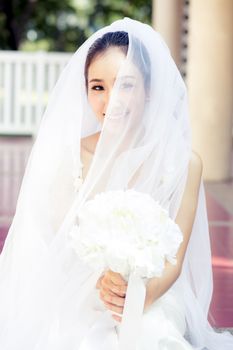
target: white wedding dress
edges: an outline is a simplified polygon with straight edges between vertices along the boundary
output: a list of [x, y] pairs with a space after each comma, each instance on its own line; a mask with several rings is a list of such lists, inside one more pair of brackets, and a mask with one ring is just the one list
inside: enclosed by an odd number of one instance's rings
[[[143, 314], [141, 326], [141, 334], [134, 335], [139, 338], [137, 341], [138, 345], [137, 350], [188, 350], [193, 349], [184, 337], [186, 328], [184, 309], [181, 295], [180, 297], [176, 282], [170, 289], [150, 306]], [[103, 303], [100, 299], [98, 290], [95, 289], [91, 298], [90, 299], [93, 311], [99, 315], [91, 326], [87, 335], [78, 349], [81, 350], [118, 350], [118, 343], [121, 325], [111, 317], [111, 312], [106, 309]], [[83, 182], [83, 164], [82, 162], [79, 169], [77, 172], [77, 176], [74, 180], [74, 186], [77, 193]]]
[[[172, 288], [161, 297], [143, 314], [141, 328], [141, 334], [134, 334], [137, 339], [137, 350], [189, 350], [193, 349], [189, 343], [184, 339], [185, 329], [185, 323], [182, 302]], [[118, 350], [118, 343], [120, 328], [120, 324], [112, 319], [110, 314], [98, 300], [98, 295], [96, 292], [96, 302], [93, 306], [95, 311], [100, 314], [99, 317], [90, 328], [89, 332], [78, 349], [81, 350]]]
[[[143, 314], [141, 328], [141, 334], [135, 335], [138, 339], [138, 345], [137, 350], [188, 350], [193, 349], [189, 343], [185, 340], [184, 336], [186, 327], [185, 324], [182, 302], [172, 288], [161, 297]], [[97, 346], [97, 338], [94, 334], [90, 335], [90, 339], [88, 339], [89, 347], [80, 349], [93, 350], [105, 350], [109, 349], [116, 350], [118, 349], [118, 337], [120, 330], [120, 326], [119, 324], [114, 327], [115, 321], [110, 319], [103, 325], [101, 330], [101, 322], [94, 327], [98, 330], [99, 343]], [[111, 327], [111, 322], [112, 324], [112, 330]]]

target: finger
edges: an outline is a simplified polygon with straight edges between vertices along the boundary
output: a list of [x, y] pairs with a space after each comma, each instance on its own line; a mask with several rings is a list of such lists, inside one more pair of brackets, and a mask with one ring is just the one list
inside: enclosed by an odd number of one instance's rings
[[107, 293], [101, 290], [100, 289], [99, 296], [100, 298], [103, 302], [106, 301], [105, 296]]
[[118, 285], [127, 285], [127, 283], [124, 279], [120, 273], [117, 273], [113, 271], [109, 270], [108, 270], [106, 274], [108, 275], [113, 283], [113, 284]]
[[103, 278], [103, 276], [102, 276], [98, 278], [96, 285], [96, 289], [100, 289], [101, 287], [101, 282]]
[[124, 295], [125, 296], [127, 292], [127, 284], [126, 286], [124, 285], [117, 285], [119, 286], [114, 286], [111, 290], [115, 293], [120, 295]]
[[102, 300], [109, 303], [117, 306], [121, 306], [123, 307], [125, 302], [125, 298], [110, 295], [101, 291], [100, 292], [100, 296], [101, 300]]
[[122, 296], [124, 296], [126, 293], [127, 289], [127, 285], [116, 285], [107, 277], [109, 276], [105, 276], [101, 281], [101, 286], [104, 288], [109, 290], [115, 294]]
[[[106, 300], [112, 300], [111, 298], [115, 297], [119, 297], [117, 295], [105, 290], [101, 289], [99, 292], [99, 297], [102, 302], [109, 302]], [[120, 306], [122, 306], [121, 304]]]
[[103, 290], [111, 291], [114, 295], [118, 295], [123, 296], [126, 294], [127, 287], [125, 286], [117, 286], [114, 284], [112, 282], [108, 277], [106, 277], [101, 280], [101, 288], [105, 289]]
[[104, 302], [105, 306], [111, 311], [115, 312], [119, 314], [123, 314], [123, 307], [113, 305], [107, 302]]
[[119, 316], [113, 314], [112, 316], [114, 320], [115, 319], [117, 322], [121, 322], [122, 320], [123, 319]]
[[116, 293], [115, 293], [110, 289], [102, 285], [99, 291], [99, 293], [108, 294], [114, 297], [115, 296], [125, 297], [122, 295], [122, 296]]
[[127, 283], [124, 279], [122, 275], [119, 273], [115, 272], [111, 270], [108, 270], [105, 275], [107, 277], [111, 280], [113, 284], [118, 285], [126, 285]]
[[115, 294], [113, 295], [111, 295], [107, 293], [100, 290], [99, 295], [100, 300], [102, 300], [104, 302], [110, 303], [110, 304], [118, 306], [122, 306], [123, 307], [125, 303], [125, 299], [124, 297], [120, 297]]

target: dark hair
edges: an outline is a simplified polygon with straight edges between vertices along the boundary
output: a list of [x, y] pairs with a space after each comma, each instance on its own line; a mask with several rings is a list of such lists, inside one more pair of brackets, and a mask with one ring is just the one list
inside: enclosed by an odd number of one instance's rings
[[[90, 47], [87, 54], [84, 71], [85, 76], [86, 86], [88, 86], [88, 70], [92, 61], [99, 55], [104, 52], [111, 47], [119, 47], [126, 55], [128, 51], [129, 41], [129, 37], [127, 32], [123, 31], [117, 31], [115, 32], [110, 32], [106, 33], [101, 37], [96, 40]], [[144, 83], [146, 90], [148, 90], [150, 85], [150, 61], [149, 56], [147, 50], [141, 41], [133, 37], [132, 40], [133, 45], [139, 50], [134, 50], [133, 59], [134, 62], [143, 75]], [[139, 52], [141, 54], [136, 54]]]
[[115, 32], [109, 32], [105, 34], [94, 42], [89, 49], [88, 52], [85, 64], [85, 68], [84, 75], [85, 73], [86, 87], [87, 85], [88, 70], [91, 63], [98, 55], [105, 52], [108, 48], [113, 47], [119, 47], [126, 54], [127, 54], [129, 42], [128, 35], [129, 34], [123, 31], [117, 31]]

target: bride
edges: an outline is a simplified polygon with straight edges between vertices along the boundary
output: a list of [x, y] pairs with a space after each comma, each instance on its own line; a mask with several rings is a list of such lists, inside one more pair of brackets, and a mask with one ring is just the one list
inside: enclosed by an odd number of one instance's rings
[[165, 44], [159, 35], [147, 25], [125, 18], [93, 34], [76, 52], [62, 74], [52, 94], [28, 162], [17, 205], [16, 213], [0, 258], [0, 348], [6, 350], [112, 350], [119, 349], [119, 337], [128, 284], [120, 274], [110, 271], [95, 272], [79, 260], [72, 248], [69, 234], [78, 212], [85, 202], [99, 192], [131, 188], [148, 193], [164, 207], [179, 226], [183, 234], [183, 242], [178, 252], [176, 265], [166, 264], [162, 277], [148, 280], [140, 334], [134, 334], [136, 346], [129, 344], [126, 350], [162, 350], [187, 349], [231, 350], [233, 345], [233, 339], [228, 333], [216, 334], [206, 320], [212, 293], [211, 259], [207, 218], [202, 177], [202, 163], [200, 157], [192, 151], [187, 102], [186, 88]]

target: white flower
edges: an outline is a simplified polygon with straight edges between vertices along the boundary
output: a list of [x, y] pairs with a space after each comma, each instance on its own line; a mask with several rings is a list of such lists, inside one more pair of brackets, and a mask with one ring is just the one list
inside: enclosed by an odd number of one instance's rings
[[150, 195], [132, 190], [125, 191], [111, 191], [97, 194], [94, 199], [87, 201], [80, 210], [78, 217], [79, 226], [74, 226], [71, 232], [72, 245], [75, 251], [81, 260], [88, 264], [94, 269], [110, 269], [121, 274], [127, 279], [130, 273], [135, 273], [143, 278], [150, 278], [154, 276], [161, 276], [166, 260], [174, 264], [176, 263], [176, 254], [183, 239], [182, 234], [177, 224], [169, 218], [168, 212], [161, 207]]

